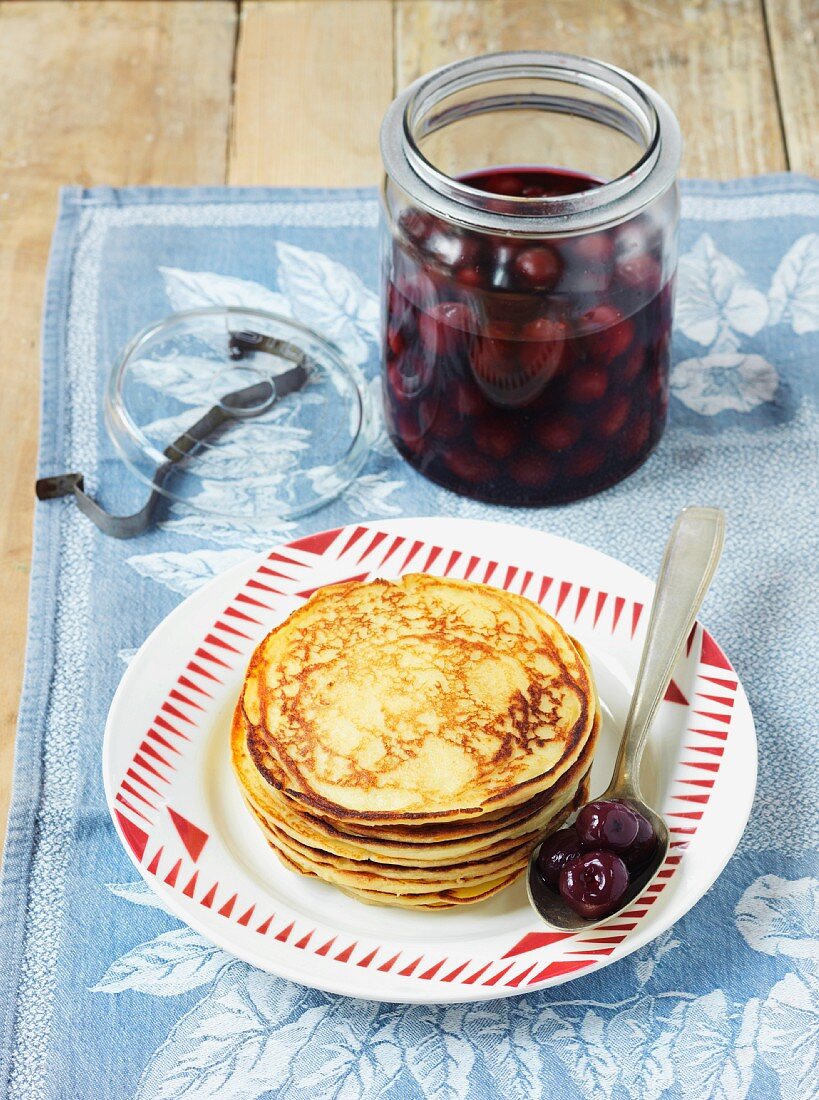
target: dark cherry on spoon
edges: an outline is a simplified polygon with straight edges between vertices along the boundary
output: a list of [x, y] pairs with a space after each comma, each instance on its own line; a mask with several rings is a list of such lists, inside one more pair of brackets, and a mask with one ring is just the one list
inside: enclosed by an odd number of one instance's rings
[[643, 893], [663, 865], [670, 843], [665, 819], [644, 800], [639, 787], [639, 768], [645, 739], [714, 574], [723, 546], [725, 522], [722, 510], [690, 506], [679, 515], [668, 542], [658, 578], [636, 683], [612, 779], [604, 793], [581, 809], [573, 826], [551, 835], [533, 850], [528, 867], [527, 888], [531, 904], [545, 922], [559, 930], [576, 931], [588, 928], [591, 923], [617, 915]]

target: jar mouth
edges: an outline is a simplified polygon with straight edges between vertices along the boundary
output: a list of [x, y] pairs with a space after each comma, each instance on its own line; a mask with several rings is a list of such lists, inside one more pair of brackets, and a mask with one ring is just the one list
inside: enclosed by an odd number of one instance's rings
[[[634, 214], [674, 184], [683, 147], [678, 123], [667, 104], [653, 89], [626, 72], [608, 64], [573, 55], [535, 51], [488, 54], [445, 66], [419, 79], [391, 104], [381, 129], [381, 144], [386, 173], [409, 197], [435, 213], [464, 226], [511, 234], [566, 234], [612, 224]], [[590, 188], [556, 196], [525, 197], [490, 194], [441, 169], [423, 150], [420, 143], [453, 124], [492, 112], [548, 111], [555, 115], [572, 116], [619, 133], [635, 143], [635, 158], [617, 175]], [[579, 90], [575, 97], [556, 91], [557, 84]], [[486, 91], [482, 98], [464, 98], [482, 88]], [[510, 90], [492, 91], [504, 81]], [[483, 165], [496, 170], [500, 165]]]

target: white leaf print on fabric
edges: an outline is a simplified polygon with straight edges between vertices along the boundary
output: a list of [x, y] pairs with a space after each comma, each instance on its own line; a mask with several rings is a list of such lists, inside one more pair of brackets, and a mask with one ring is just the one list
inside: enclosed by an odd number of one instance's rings
[[238, 549], [221, 551], [203, 549], [185, 553], [170, 551], [130, 557], [127, 562], [136, 572], [184, 595], [189, 595], [214, 577], [251, 556], [249, 551]]
[[724, 411], [748, 412], [760, 405], [772, 400], [779, 386], [779, 377], [774, 367], [761, 356], [736, 353], [721, 353], [679, 362], [672, 370], [671, 387], [676, 397], [695, 412], [711, 416]]
[[[726, 996], [722, 990], [715, 991], [691, 1001], [683, 1001], [674, 1008], [671, 1019], [673, 1037], [670, 1043], [670, 1054], [675, 1079], [679, 1084], [683, 1100], [743, 1100], [751, 1084], [755, 1054], [755, 1040], [758, 1023], [759, 1003], [754, 1000], [748, 1001], [738, 1032]], [[666, 1045], [667, 1039], [662, 1039], [659, 1045]]]
[[649, 946], [645, 948], [635, 956], [635, 974], [640, 985], [645, 985], [650, 979], [659, 961], [668, 953], [681, 945], [680, 941], [674, 937], [672, 931], [670, 930], [662, 934]]
[[117, 654], [118, 658], [127, 666], [139, 650], [136, 648], [125, 648], [119, 650]]
[[811, 960], [819, 963], [819, 880], [812, 878], [789, 880], [770, 874], [758, 877], [743, 894], [735, 908], [735, 915], [737, 927], [749, 945], [755, 950], [773, 956], [783, 956], [797, 960]]
[[[203, 1100], [253, 1100], [279, 1085], [287, 1075], [292, 1026], [286, 1031], [280, 1027], [291, 1013], [310, 999], [310, 991], [254, 970], [241, 963], [236, 963], [204, 998], [180, 1019], [148, 1065], [139, 1084], [136, 1100], [177, 1100], [183, 1096]], [[326, 1011], [325, 1007], [309, 1009], [298, 1019], [304, 1030], [311, 1029]]]
[[480, 1050], [495, 1079], [504, 1083], [504, 1100], [542, 1100], [544, 1076], [539, 1044], [532, 1035], [533, 1014], [509, 1001], [501, 1001], [489, 1008], [483, 1005], [477, 1005], [467, 1010], [464, 1026], [464, 1033], [475, 1049]]
[[[658, 1100], [673, 1081], [674, 1075], [668, 1048], [668, 1037], [675, 1032], [666, 1030], [658, 1019], [658, 1003], [654, 997], [644, 997], [639, 1001], [622, 1009], [609, 1022], [606, 1029], [607, 1044], [620, 1069], [618, 1087], [613, 1093], [639, 1097], [643, 1100]], [[652, 1041], [652, 1037], [659, 1032], [662, 1039]]]
[[740, 266], [717, 250], [710, 235], [703, 234], [690, 252], [680, 257], [678, 268], [678, 289], [675, 316], [677, 326], [689, 338], [716, 351], [735, 351], [740, 344], [736, 334], [754, 335], [765, 325], [768, 315], [768, 304], [764, 295], [750, 284]]
[[[365, 517], [401, 515], [404, 509], [388, 499], [391, 494], [405, 485], [404, 480], [389, 480], [387, 471], [383, 471], [379, 473], [360, 475], [342, 492], [341, 499], [354, 515]], [[332, 467], [318, 466], [306, 471], [314, 490], [318, 493], [329, 493], [336, 492], [342, 482]]]
[[469, 1095], [469, 1074], [474, 1064], [475, 1055], [472, 1045], [461, 1036], [466, 1009], [461, 1005], [441, 1010], [431, 1006], [409, 1008], [398, 1025], [396, 1038], [399, 1046], [404, 1052], [405, 1064], [426, 1100], [466, 1100]]
[[288, 506], [287, 496], [290, 483], [285, 472], [261, 471], [258, 477], [243, 483], [210, 479], [201, 479], [201, 490], [195, 497], [196, 506], [216, 515], [223, 513], [227, 515], [229, 523], [234, 523], [234, 516], [241, 517], [246, 522], [253, 524], [255, 515], [269, 511], [274, 513], [282, 511]]
[[[223, 364], [216, 360], [203, 357], [179, 355], [137, 360], [131, 365], [133, 379], [189, 405], [205, 405], [209, 401], [213, 402], [215, 396], [212, 392], [212, 385]], [[189, 412], [185, 414], [190, 422], [191, 417]]]
[[[352, 1002], [307, 990], [248, 967], [184, 928], [140, 946], [109, 969], [94, 989], [111, 993], [127, 988], [164, 996], [204, 983], [203, 972], [217, 955], [214, 987], [176, 1025], [143, 1074], [136, 1100], [176, 1100], [183, 1097], [253, 1100], [272, 1093], [298, 1100], [380, 1100], [393, 1095], [398, 1074], [408, 1074], [426, 1100], [469, 1100], [475, 1093], [473, 1074], [479, 1057], [495, 1092], [506, 1100], [542, 1100], [564, 1076], [586, 1095], [603, 1100], [664, 1100], [670, 1092], [684, 1100], [743, 1100], [749, 1092], [759, 1051], [782, 1079], [783, 1100], [806, 1100], [815, 1077], [819, 1034], [819, 981], [809, 974], [803, 981], [792, 974], [776, 985], [763, 1006], [757, 998], [740, 1005], [730, 1003], [721, 989], [699, 997], [683, 992], [633, 998], [610, 1005], [580, 1000], [546, 1005], [541, 1001], [504, 1001], [489, 1005], [383, 1007], [371, 1002]], [[111, 886], [115, 893], [139, 904], [148, 904], [138, 883]], [[189, 951], [173, 958], [167, 975], [168, 939], [187, 935]], [[668, 932], [658, 942], [658, 959], [678, 945]], [[790, 1072], [788, 1054], [793, 1051], [795, 1070]]]
[[292, 537], [297, 528], [295, 522], [279, 521], [274, 524], [264, 524], [232, 519], [228, 520], [218, 516], [193, 513], [181, 515], [176, 513], [173, 518], [160, 523], [162, 529], [173, 534], [207, 542], [235, 547], [238, 543], [250, 550], [261, 551], [270, 549]]
[[396, 491], [404, 487], [405, 480], [389, 480], [387, 471], [375, 474], [360, 475], [344, 491], [341, 498], [353, 514], [363, 517], [374, 516], [396, 516], [403, 514], [403, 508], [388, 498]]
[[278, 241], [276, 246], [279, 262], [279, 284], [292, 304], [294, 315], [313, 326], [340, 346], [356, 364], [363, 364], [368, 358], [368, 343], [377, 344], [379, 327], [379, 306], [377, 296], [365, 286], [358, 276], [347, 267], [318, 252], [309, 251]]
[[209, 306], [239, 306], [291, 316], [292, 310], [287, 297], [253, 281], [206, 271], [190, 271], [167, 267], [159, 267], [167, 295], [175, 310], [184, 310]]
[[804, 979], [794, 974], [789, 974], [772, 988], [762, 1007], [758, 1038], [758, 1049], [763, 1060], [778, 1074], [782, 1100], [811, 1100], [819, 1095], [819, 989], [815, 980]]
[[781, 261], [773, 277], [769, 293], [770, 323], [789, 323], [794, 333], [801, 335], [819, 330], [819, 234], [813, 233], [799, 238], [791, 247]]
[[[302, 1100], [359, 1100], [363, 1097], [379, 1095], [390, 1082], [385, 1066], [369, 1039], [377, 1018], [379, 1006], [373, 1002], [359, 1002], [353, 1012], [347, 1002], [338, 1000], [324, 1008], [313, 1029], [302, 1029], [295, 1052], [291, 1049], [289, 1071], [286, 1083], [287, 1095]], [[291, 1026], [301, 1027], [300, 1021]]]
[[244, 423], [240, 430], [221, 438], [218, 445], [199, 452], [191, 469], [198, 478], [216, 481], [268, 481], [270, 476], [292, 470], [297, 466], [299, 454], [309, 449], [309, 429], [260, 422]]
[[115, 895], [136, 904], [161, 910], [166, 913], [170, 912], [162, 902], [156, 893], [142, 879], [134, 882], [122, 883], [108, 883], [107, 888]]
[[548, 1007], [543, 1007], [533, 1028], [536, 1038], [542, 1043], [548, 1044], [550, 1054], [555, 1055], [562, 1061], [571, 1077], [581, 1085], [584, 1095], [607, 1100], [613, 1096], [613, 1089], [619, 1070], [617, 1063], [605, 1040], [603, 1018], [592, 1009], [586, 1011], [579, 1025]]
[[223, 968], [234, 961], [232, 956], [215, 946], [186, 926], [163, 934], [132, 949], [113, 963], [91, 991], [113, 993], [125, 990], [134, 990], [160, 996], [174, 996], [206, 984], [214, 979]]
[[160, 450], [164, 450], [171, 442], [179, 437], [208, 412], [210, 405], [201, 405], [194, 408], [187, 409], [183, 412], [167, 417], [160, 418], [141, 426], [142, 433]]

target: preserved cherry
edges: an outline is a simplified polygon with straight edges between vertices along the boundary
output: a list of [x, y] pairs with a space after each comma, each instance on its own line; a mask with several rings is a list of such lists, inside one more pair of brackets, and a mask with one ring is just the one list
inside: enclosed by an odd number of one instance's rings
[[550, 889], [559, 893], [568, 906], [579, 915], [590, 920], [609, 916], [619, 908], [629, 888], [640, 881], [640, 877], [648, 868], [657, 848], [657, 836], [651, 823], [631, 805], [618, 799], [601, 800], [588, 803], [581, 809], [573, 826], [557, 831], [542, 842], [536, 861], [538, 873]]
[[638, 815], [630, 806], [615, 800], [592, 801], [582, 808], [578, 816], [575, 827], [584, 850], [603, 848], [619, 853], [628, 850], [637, 838], [639, 829]]
[[542, 843], [537, 859], [537, 867], [541, 876], [550, 888], [557, 891], [559, 887], [560, 876], [565, 867], [574, 862], [584, 853], [576, 832], [573, 828], [565, 828], [558, 831], [551, 835]]
[[[647, 214], [634, 216], [625, 225], [566, 238], [543, 240], [499, 236], [459, 228], [410, 206], [399, 216], [387, 262], [384, 394], [388, 432], [402, 455], [428, 477], [449, 488], [488, 501], [519, 505], [557, 503], [588, 495], [622, 479], [645, 460], [660, 439], [667, 410], [672, 287], [663, 281], [662, 233]], [[464, 179], [471, 187], [505, 198], [559, 196], [590, 190], [601, 183], [592, 177], [558, 169], [520, 168], [474, 173]], [[438, 410], [433, 419], [421, 413], [421, 406]]]
[[617, 909], [629, 886], [629, 875], [625, 864], [619, 856], [608, 850], [597, 850], [585, 853], [562, 869], [559, 878], [559, 891], [565, 902], [579, 915], [587, 919], [598, 919], [608, 915]]

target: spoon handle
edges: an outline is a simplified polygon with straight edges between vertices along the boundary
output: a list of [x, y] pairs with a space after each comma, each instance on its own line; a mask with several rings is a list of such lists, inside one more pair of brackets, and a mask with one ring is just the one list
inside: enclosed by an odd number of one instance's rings
[[724, 539], [725, 517], [720, 509], [701, 507], [687, 507], [678, 516], [667, 545], [658, 578], [635, 688], [609, 790], [611, 794], [641, 797], [638, 782], [640, 761], [646, 737], [679, 655], [690, 633], [719, 561]]

